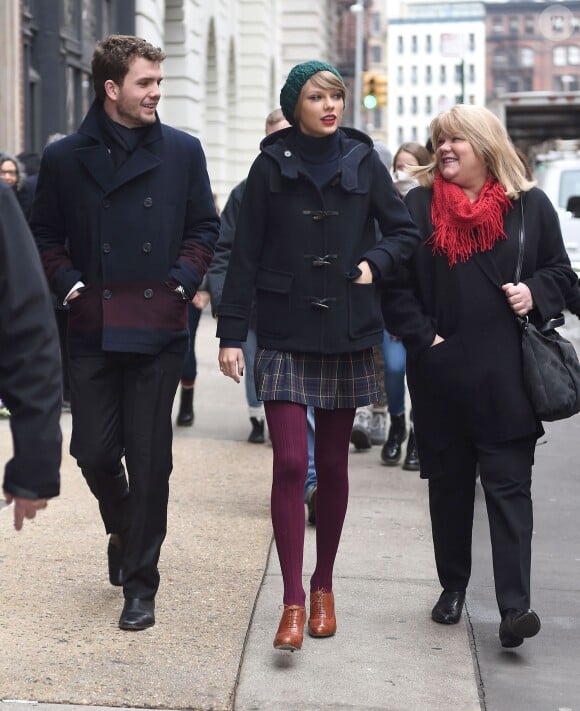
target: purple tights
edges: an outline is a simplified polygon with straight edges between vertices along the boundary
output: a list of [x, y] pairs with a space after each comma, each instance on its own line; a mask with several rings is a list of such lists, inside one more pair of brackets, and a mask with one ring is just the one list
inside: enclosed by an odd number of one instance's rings
[[[284, 589], [284, 605], [305, 605], [305, 597], [302, 578], [305, 521], [303, 492], [308, 463], [306, 406], [286, 401], [266, 401], [264, 404], [268, 427], [273, 447], [273, 479], [271, 499], [271, 513], [275, 540], [281, 567]], [[317, 475], [316, 514], [316, 543], [317, 563], [310, 582], [310, 590], [332, 591], [332, 573], [348, 503], [348, 457], [350, 436], [355, 412], [354, 408], [330, 410], [315, 408], [315, 463]]]

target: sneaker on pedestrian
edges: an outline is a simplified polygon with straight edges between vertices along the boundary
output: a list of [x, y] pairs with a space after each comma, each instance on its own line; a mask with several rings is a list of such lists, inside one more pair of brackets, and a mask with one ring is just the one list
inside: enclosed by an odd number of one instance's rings
[[369, 411], [365, 406], [357, 409], [355, 416], [350, 439], [356, 450], [361, 451], [369, 449], [372, 447], [371, 433], [371, 427], [372, 417]]
[[10, 416], [10, 412], [3, 402], [4, 401], [0, 400], [0, 418], [9, 418]]
[[372, 445], [382, 445], [386, 439], [386, 413], [381, 410], [373, 410], [372, 413], [370, 438]]

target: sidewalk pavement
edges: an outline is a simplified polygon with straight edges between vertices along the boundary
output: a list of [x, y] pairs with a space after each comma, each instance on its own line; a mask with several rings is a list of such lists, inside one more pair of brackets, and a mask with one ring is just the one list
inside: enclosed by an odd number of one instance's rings
[[[304, 711], [348, 709], [396, 711], [479, 711], [478, 683], [466, 621], [452, 628], [433, 624], [429, 613], [440, 592], [434, 569], [425, 486], [416, 473], [381, 466], [379, 447], [350, 457], [351, 496], [334, 575], [338, 628], [335, 638], [305, 639], [302, 651], [295, 653], [274, 651], [272, 642], [281, 613], [282, 584], [268, 515], [272, 448], [245, 442], [250, 429], [242, 388], [218, 373], [214, 321], [204, 312], [197, 335], [198, 377], [196, 387], [194, 428], [176, 428], [168, 532], [160, 560], [161, 583], [156, 606], [157, 625], [140, 633], [123, 632], [116, 627], [122, 604], [122, 591], [107, 584], [106, 540], [96, 505], [68, 451], [71, 415], [62, 415], [65, 438], [62, 495], [18, 534], [12, 528], [11, 509], [0, 509], [0, 711], [49, 711], [76, 711], [80, 706], [235, 711], [265, 710]], [[315, 559], [315, 530], [307, 526], [304, 565], [306, 590]], [[8, 422], [0, 422], [0, 460], [7, 460], [11, 447]]]

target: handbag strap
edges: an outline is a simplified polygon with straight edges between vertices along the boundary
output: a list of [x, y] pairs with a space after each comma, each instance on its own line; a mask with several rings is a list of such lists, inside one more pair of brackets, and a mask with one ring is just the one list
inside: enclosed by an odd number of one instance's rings
[[518, 257], [514, 277], [514, 284], [519, 284], [521, 273], [523, 263], [525, 243], [525, 228], [524, 217], [523, 196], [520, 192], [521, 221], [519, 232], [519, 240]]

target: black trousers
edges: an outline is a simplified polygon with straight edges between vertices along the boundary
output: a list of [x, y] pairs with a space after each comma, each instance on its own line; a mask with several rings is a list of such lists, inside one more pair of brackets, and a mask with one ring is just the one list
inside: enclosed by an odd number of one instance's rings
[[471, 557], [475, 486], [477, 465], [484, 491], [490, 531], [496, 598], [500, 612], [509, 608], [530, 608], [531, 543], [533, 526], [533, 515], [531, 493], [531, 476], [536, 440], [536, 436], [494, 444], [483, 444], [461, 439], [439, 454], [441, 475], [429, 478], [429, 503], [436, 564], [440, 583], [445, 590], [464, 591], [467, 587], [471, 572]]
[[[171, 411], [183, 364], [183, 353], [164, 352], [154, 356], [138, 354], [106, 353], [96, 356], [70, 357], [69, 364], [73, 429], [70, 450], [97, 500], [106, 531], [121, 534], [125, 544], [123, 563], [124, 595], [129, 598], [153, 599], [159, 586], [158, 561], [167, 526], [168, 484], [172, 466], [172, 432]], [[122, 463], [123, 456], [127, 470], [128, 483]]]

